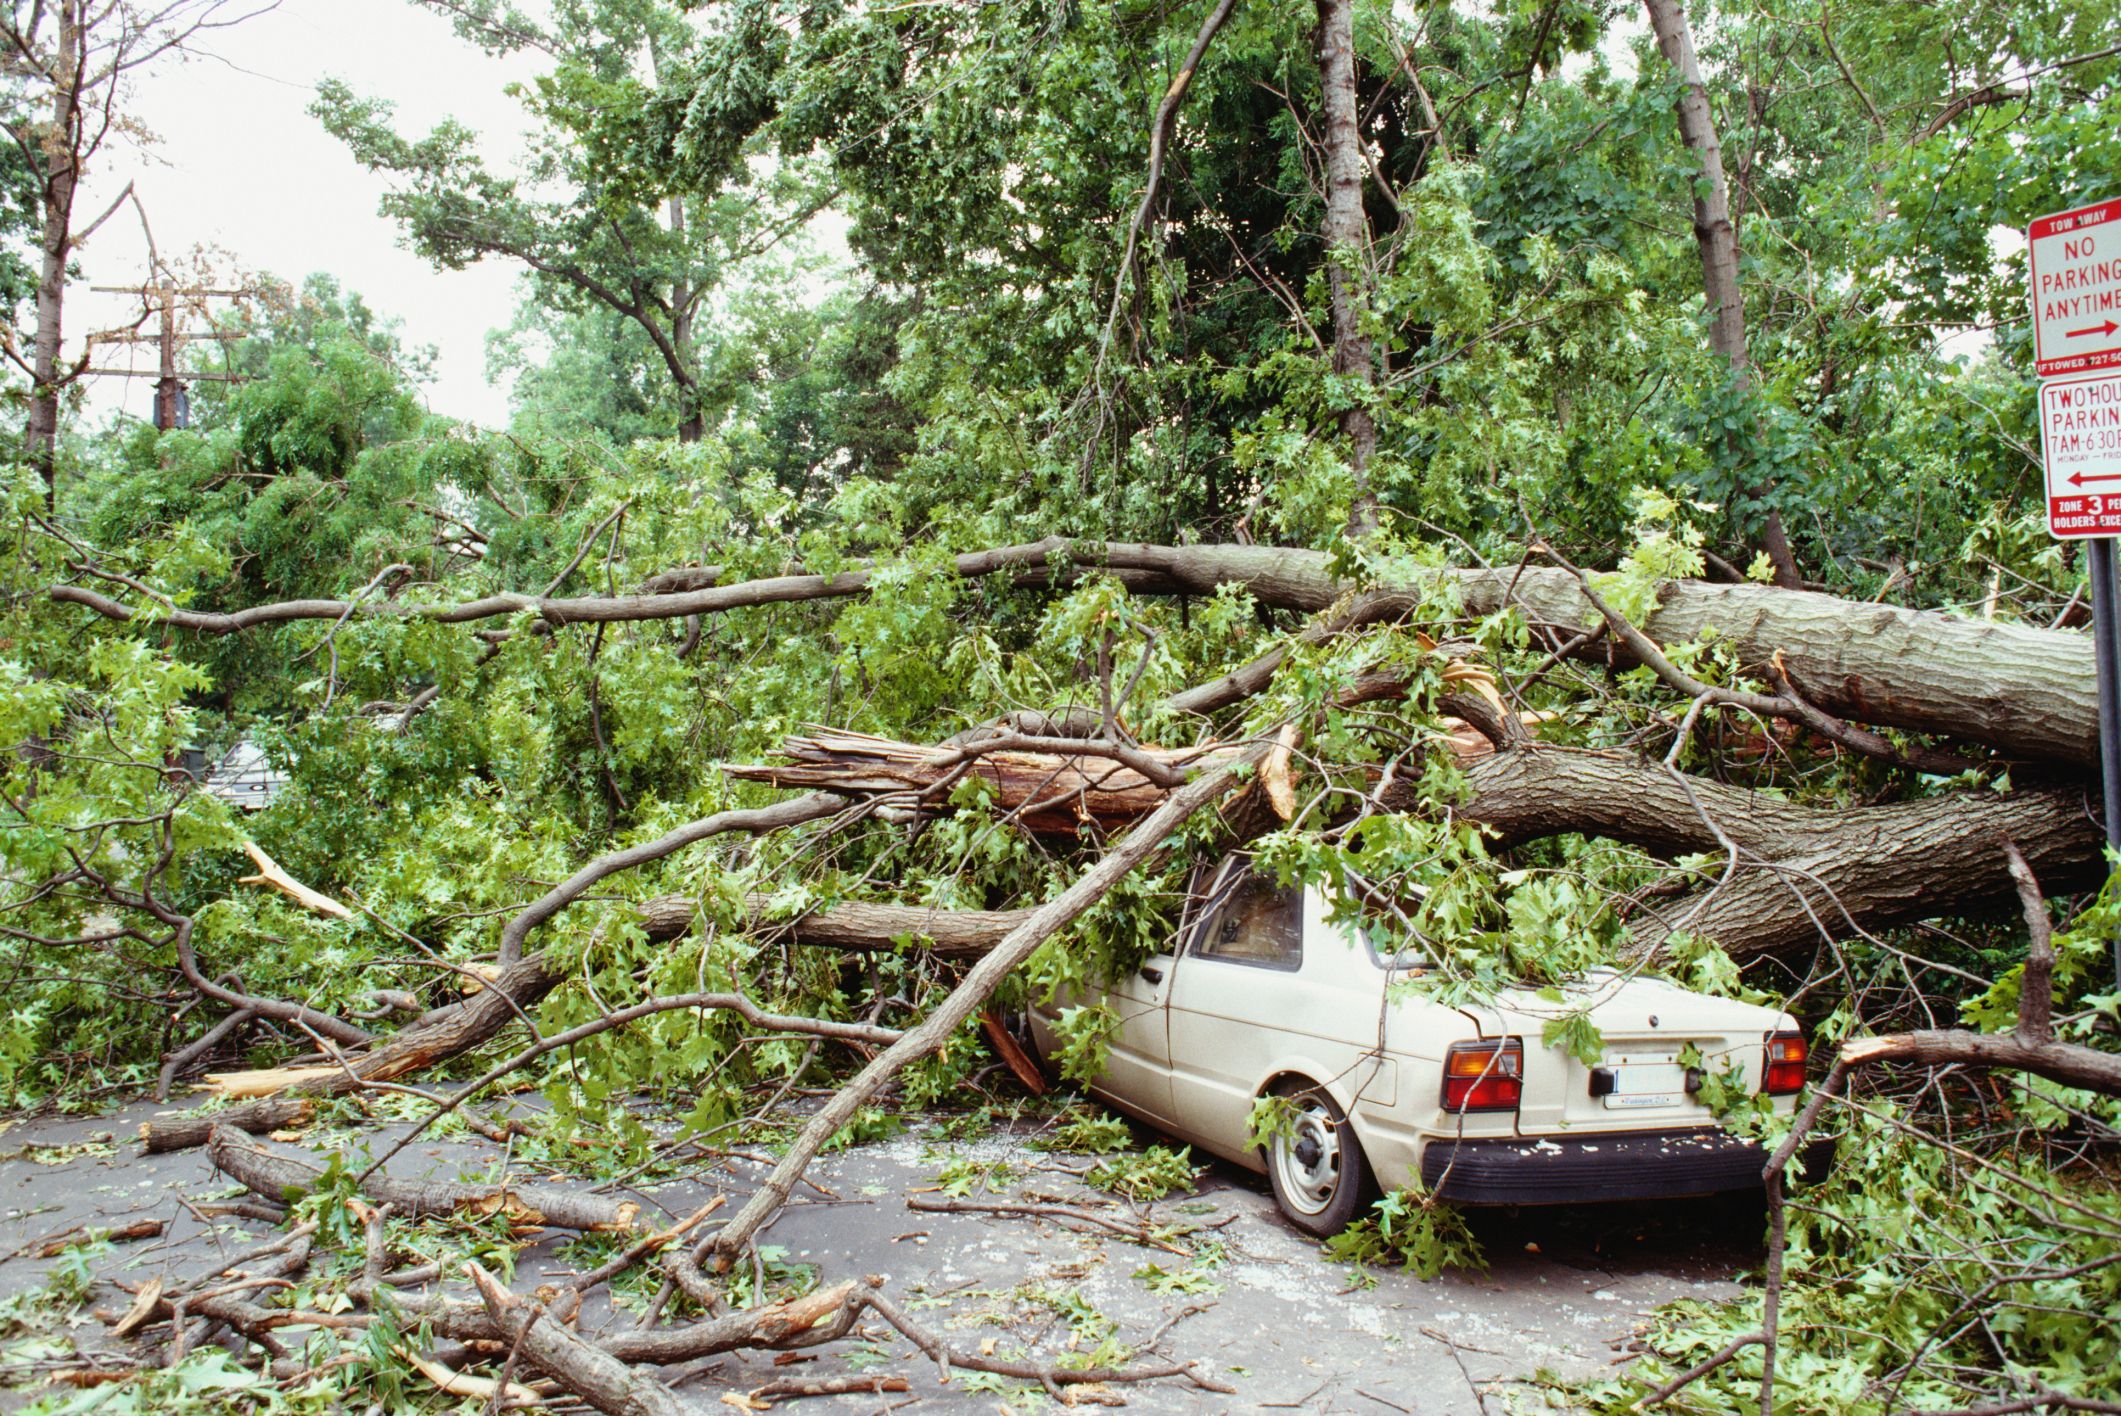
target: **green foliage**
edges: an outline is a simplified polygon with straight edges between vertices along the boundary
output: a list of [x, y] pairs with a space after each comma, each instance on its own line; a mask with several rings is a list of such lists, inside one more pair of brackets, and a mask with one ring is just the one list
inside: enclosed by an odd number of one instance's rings
[[1371, 1267], [1395, 1265], [1427, 1282], [1448, 1268], [1485, 1270], [1487, 1264], [1482, 1248], [1456, 1207], [1430, 1193], [1417, 1181], [1383, 1196], [1368, 1213], [1325, 1242], [1324, 1251], [1332, 1260], [1353, 1264], [1359, 1275]]
[[1066, 1154], [1102, 1155], [1130, 1149], [1133, 1143], [1132, 1131], [1125, 1119], [1113, 1114], [1076, 1109], [1069, 1112], [1040, 1144], [1046, 1149]]
[[1144, 1284], [1148, 1291], [1156, 1295], [1213, 1296], [1223, 1291], [1223, 1284], [1213, 1279], [1202, 1266], [1196, 1265], [1176, 1270], [1168, 1270], [1156, 1263], [1150, 1263], [1134, 1271], [1132, 1277]]
[[1061, 1010], [1054, 1019], [1054, 1030], [1059, 1042], [1052, 1058], [1063, 1077], [1076, 1081], [1093, 1081], [1103, 1073], [1109, 1056], [1110, 1042], [1120, 1025], [1120, 1016], [1110, 1004], [1101, 1002], [1089, 1005], [1072, 1005]]
[[1178, 1190], [1190, 1190], [1200, 1168], [1190, 1161], [1190, 1146], [1174, 1151], [1160, 1145], [1152, 1145], [1139, 1152], [1112, 1155], [1083, 1174], [1084, 1183], [1133, 1201], [1152, 1201]]
[[982, 1160], [971, 1157], [958, 1157], [946, 1164], [936, 1177], [936, 1188], [946, 1195], [962, 1198], [981, 1192], [1000, 1192], [1022, 1177], [1019, 1169], [1006, 1158]]
[[1247, 1145], [1253, 1148], [1265, 1149], [1277, 1141], [1292, 1141], [1296, 1136], [1301, 1110], [1296, 1096], [1281, 1092], [1269, 1092], [1257, 1097], [1247, 1116]]

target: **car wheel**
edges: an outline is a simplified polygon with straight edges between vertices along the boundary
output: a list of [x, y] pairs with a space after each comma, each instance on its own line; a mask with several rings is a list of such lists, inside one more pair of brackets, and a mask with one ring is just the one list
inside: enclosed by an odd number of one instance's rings
[[1289, 1097], [1295, 1106], [1291, 1128], [1268, 1143], [1266, 1159], [1269, 1177], [1278, 1205], [1289, 1221], [1298, 1228], [1323, 1239], [1338, 1233], [1356, 1217], [1369, 1191], [1369, 1168], [1358, 1141], [1341, 1108], [1326, 1093], [1311, 1085], [1298, 1084], [1277, 1088], [1277, 1093]]

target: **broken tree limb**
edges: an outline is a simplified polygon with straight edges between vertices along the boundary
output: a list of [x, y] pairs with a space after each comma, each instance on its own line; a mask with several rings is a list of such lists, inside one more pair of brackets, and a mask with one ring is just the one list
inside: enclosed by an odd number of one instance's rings
[[[500, 969], [487, 984], [457, 1003], [428, 1012], [386, 1038], [372, 1040], [364, 1051], [346, 1059], [344, 1067], [304, 1089], [311, 1096], [338, 1095], [415, 1072], [486, 1042], [514, 1021], [527, 1021], [526, 1009], [559, 984], [565, 975], [561, 961], [536, 954]], [[143, 1128], [142, 1139], [149, 1153], [204, 1145], [212, 1128], [219, 1125], [255, 1132], [272, 1130], [308, 1113], [304, 1097], [284, 1095], [261, 1099], [208, 1116], [154, 1121]], [[690, 824], [650, 845], [661, 846], [683, 833], [662, 855], [725, 831], [763, 832], [811, 820], [826, 814], [818, 799], [797, 799], [760, 808], [725, 811]], [[656, 858], [640, 854], [647, 848], [631, 848], [598, 859], [529, 908], [540, 912], [522, 934], [551, 917], [596, 881], [626, 866], [611, 863]]]
[[1615, 636], [1668, 686], [1694, 702], [1690, 715], [1705, 703], [1726, 704], [1768, 717], [1777, 717], [1799, 722], [1833, 743], [1860, 754], [1934, 775], [1956, 776], [1980, 765], [1955, 753], [1920, 747], [1904, 751], [1879, 734], [1851, 726], [1819, 709], [1794, 688], [1780, 651], [1773, 652], [1763, 670], [1781, 692], [1770, 695], [1706, 684], [1677, 668], [1654, 641], [1616, 612], [1597, 591], [1586, 574], [1543, 543], [1538, 548], [1577, 579], [1580, 588]]
[[[1156, 809], [1170, 789], [1170, 780], [1159, 781], [1132, 765], [1115, 761], [1100, 746], [1070, 739], [1009, 739], [1026, 744], [1023, 750], [987, 751], [968, 758], [966, 746], [930, 747], [855, 733], [821, 730], [783, 740], [782, 754], [793, 760], [786, 764], [725, 764], [722, 770], [731, 778], [764, 782], [783, 789], [836, 784], [822, 790], [856, 798], [908, 794], [936, 810], [950, 786], [972, 777], [990, 783], [1005, 804], [1003, 809], [1029, 830], [1072, 836], [1086, 823], [1136, 819]], [[1201, 749], [1157, 752], [1165, 769], [1220, 765], [1236, 758], [1239, 749], [1225, 744]]]
[[193, 1042], [169, 1054], [165, 1059], [158, 1075], [154, 1098], [157, 1103], [166, 1101], [171, 1087], [178, 1076], [201, 1058], [208, 1055], [227, 1038], [238, 1032], [256, 1018], [255, 1012], [247, 1008], [240, 1008], [230, 1012]]
[[[1639, 948], [1655, 949], [1675, 928], [1716, 939], [1736, 957], [1803, 946], [1905, 922], [1988, 909], [2011, 899], [2015, 889], [1994, 848], [1999, 836], [2016, 840], [2043, 874], [2072, 888], [2097, 885], [2105, 876], [2101, 834], [2081, 789], [1956, 792], [1895, 803], [1831, 810], [1801, 806], [1767, 795], [1663, 770], [1632, 756], [1528, 744], [1467, 766], [1472, 797], [1458, 812], [1491, 827], [1504, 845], [1565, 833], [1606, 836], [1667, 856], [1722, 851], [1718, 827], [1740, 851], [1740, 868], [1727, 885], [1646, 904], [1629, 923]], [[1415, 804], [1396, 788], [1385, 801], [1406, 810]]]
[[[539, 1184], [474, 1184], [435, 1180], [407, 1180], [381, 1171], [363, 1178], [363, 1193], [407, 1216], [502, 1213], [522, 1225], [547, 1225], [590, 1232], [629, 1232], [636, 1228], [640, 1205], [583, 1189]], [[208, 1155], [214, 1166], [260, 1196], [279, 1202], [311, 1188], [327, 1168], [304, 1153], [258, 1143], [232, 1128], [214, 1127], [208, 1142]]]
[[2017, 1070], [2031, 1073], [2065, 1085], [2121, 1096], [2121, 1055], [2067, 1043], [2030, 1041], [2015, 1034], [1987, 1034], [1954, 1029], [1923, 1030], [1844, 1043], [1841, 1055], [1852, 1067], [1890, 1061], [1930, 1066], [1957, 1065]]
[[[845, 900], [783, 921], [769, 917], [770, 896], [755, 894], [747, 897], [751, 929], [768, 936], [782, 934], [801, 944], [852, 951], [888, 950], [896, 938], [917, 938], [928, 951], [948, 957], [982, 954], [1030, 914], [1030, 909], [983, 911]], [[638, 908], [638, 921], [650, 940], [668, 940], [689, 933], [696, 920], [700, 901], [689, 895], [665, 895], [645, 900]]]
[[244, 841], [243, 849], [257, 868], [257, 874], [240, 877], [238, 883], [260, 885], [282, 893], [313, 912], [337, 919], [351, 918], [354, 912], [342, 903], [296, 880], [253, 841]]
[[[2013, 758], [2089, 765], [2096, 760], [2097, 718], [2091, 639], [2085, 635], [1755, 585], [1681, 581], [1664, 586], [1657, 606], [1638, 627], [1661, 645], [1682, 645], [1713, 634], [1734, 651], [1742, 669], [1762, 678], [1778, 650], [1795, 689], [1811, 703], [1845, 721], [1918, 731], [1987, 745]], [[954, 568], [968, 578], [1012, 570], [1030, 582], [1092, 569], [1109, 571], [1140, 593], [1208, 595], [1224, 584], [1243, 585], [1263, 606], [1316, 613], [1363, 589], [1417, 593], [1425, 587], [1456, 597], [1468, 615], [1482, 616], [1513, 606], [1537, 623], [1577, 638], [1567, 653], [1606, 661], [1604, 637], [1579, 634], [1597, 618], [1572, 576], [1549, 567], [1461, 568], [1422, 572], [1415, 584], [1359, 587], [1333, 576], [1326, 553], [1261, 546], [1218, 544], [1171, 546], [1054, 539], [959, 555]], [[535, 610], [553, 624], [681, 618], [750, 606], [845, 597], [867, 589], [867, 571], [830, 576], [781, 576], [680, 592], [548, 601], [512, 594], [452, 605], [297, 600], [224, 614], [133, 608], [78, 586], [53, 586], [50, 596], [106, 616], [220, 634], [279, 624], [376, 614], [459, 623]], [[1615, 645], [1611, 662], [1624, 667], [1634, 660]]]
[[303, 1094], [282, 1094], [245, 1103], [206, 1116], [159, 1119], [149, 1122], [141, 1134], [149, 1153], [201, 1146], [216, 1125], [259, 1133], [289, 1125], [307, 1115], [315, 1097], [357, 1092], [364, 1082], [391, 1080], [423, 1069], [483, 1043], [521, 1017], [524, 1010], [565, 978], [558, 966], [539, 956], [519, 962], [481, 991], [447, 1007], [436, 1009], [347, 1060], [347, 1066], [309, 1085]]
[[370, 1033], [333, 1015], [280, 999], [266, 998], [233, 990], [208, 977], [200, 968], [192, 943], [194, 920], [188, 916], [172, 916], [175, 923], [173, 942], [179, 968], [189, 983], [202, 994], [235, 1009], [248, 1011], [257, 1016], [308, 1028], [336, 1041], [356, 1045], [365, 1045], [373, 1039]]
[[563, 1321], [548, 1317], [542, 1305], [511, 1293], [474, 1261], [463, 1266], [493, 1320], [524, 1358], [587, 1403], [610, 1416], [686, 1416], [697, 1409], [654, 1376], [608, 1354], [571, 1331]]
[[944, 1369], [955, 1368], [984, 1372], [1042, 1385], [1050, 1391], [1066, 1385], [1131, 1383], [1181, 1377], [1196, 1387], [1234, 1396], [1235, 1388], [1199, 1373], [1196, 1363], [1188, 1362], [1120, 1368], [1082, 1368], [1014, 1361], [953, 1349], [941, 1336], [921, 1325], [880, 1291], [881, 1279], [870, 1278], [860, 1302], [898, 1330]]
[[2019, 1016], [2013, 1032], [1996, 1034], [1957, 1029], [1924, 1030], [1845, 1042], [1840, 1049], [1838, 1066], [1852, 1068], [1887, 1061], [1933, 1066], [1959, 1065], [2024, 1071], [2069, 1086], [2121, 1097], [2121, 1054], [2055, 1040], [2051, 1024], [2054, 956], [2051, 925], [2040, 885], [2026, 854], [2015, 840], [2005, 837], [2002, 848], [2029, 932], [2028, 954], [2020, 979]]
[[480, 1091], [537, 1058], [645, 1017], [668, 1011], [725, 1009], [739, 1014], [754, 1026], [767, 1031], [790, 1032], [874, 1046], [887, 1046], [903, 1035], [897, 1031], [869, 1024], [772, 1013], [762, 1009], [749, 998], [739, 994], [713, 992], [657, 997], [610, 1012], [561, 1033], [540, 1039], [460, 1089], [371, 1162], [360, 1178], [364, 1180], [439, 1120], [454, 1111]]
[[716, 1252], [727, 1261], [743, 1250], [761, 1225], [780, 1207], [814, 1156], [885, 1083], [916, 1058], [936, 1054], [980, 1008], [1004, 978], [1056, 932], [1074, 921], [1142, 863], [1161, 850], [1168, 837], [1200, 809], [1218, 800], [1239, 783], [1238, 768], [1254, 768], [1270, 748], [1268, 743], [1249, 745], [1231, 762], [1204, 771], [1191, 782], [1171, 793], [1162, 804], [1060, 895], [1042, 905], [967, 972], [962, 982], [918, 1024], [837, 1090], [810, 1119], [766, 1181], [716, 1237]]

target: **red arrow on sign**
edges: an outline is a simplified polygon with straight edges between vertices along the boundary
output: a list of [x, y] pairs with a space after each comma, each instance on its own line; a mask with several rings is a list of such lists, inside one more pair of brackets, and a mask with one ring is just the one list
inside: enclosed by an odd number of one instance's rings
[[2083, 336], [2112, 335], [2121, 325], [2110, 318], [2101, 325], [2067, 331], [2065, 337], [2072, 338]]
[[2121, 474], [2106, 474], [2088, 475], [2081, 473], [2075, 473], [2068, 479], [2071, 485], [2080, 487], [2089, 482], [2121, 481]]

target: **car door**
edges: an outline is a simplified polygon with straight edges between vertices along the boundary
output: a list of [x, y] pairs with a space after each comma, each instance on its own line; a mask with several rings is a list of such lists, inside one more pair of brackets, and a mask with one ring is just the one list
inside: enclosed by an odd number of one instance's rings
[[1175, 972], [1175, 955], [1166, 952], [1151, 956], [1138, 971], [1115, 981], [1104, 997], [1119, 1020], [1110, 1038], [1105, 1069], [1090, 1090], [1150, 1121], [1168, 1125], [1172, 1116], [1168, 1005]]
[[1246, 1131], [1257, 1085], [1289, 1051], [1289, 1010], [1304, 961], [1304, 895], [1300, 889], [1284, 889], [1247, 871], [1221, 884], [1185, 941], [1185, 951], [1170, 981], [1169, 1039], [1173, 1113], [1179, 1129], [1214, 1152], [1236, 1159], [1245, 1152]]

